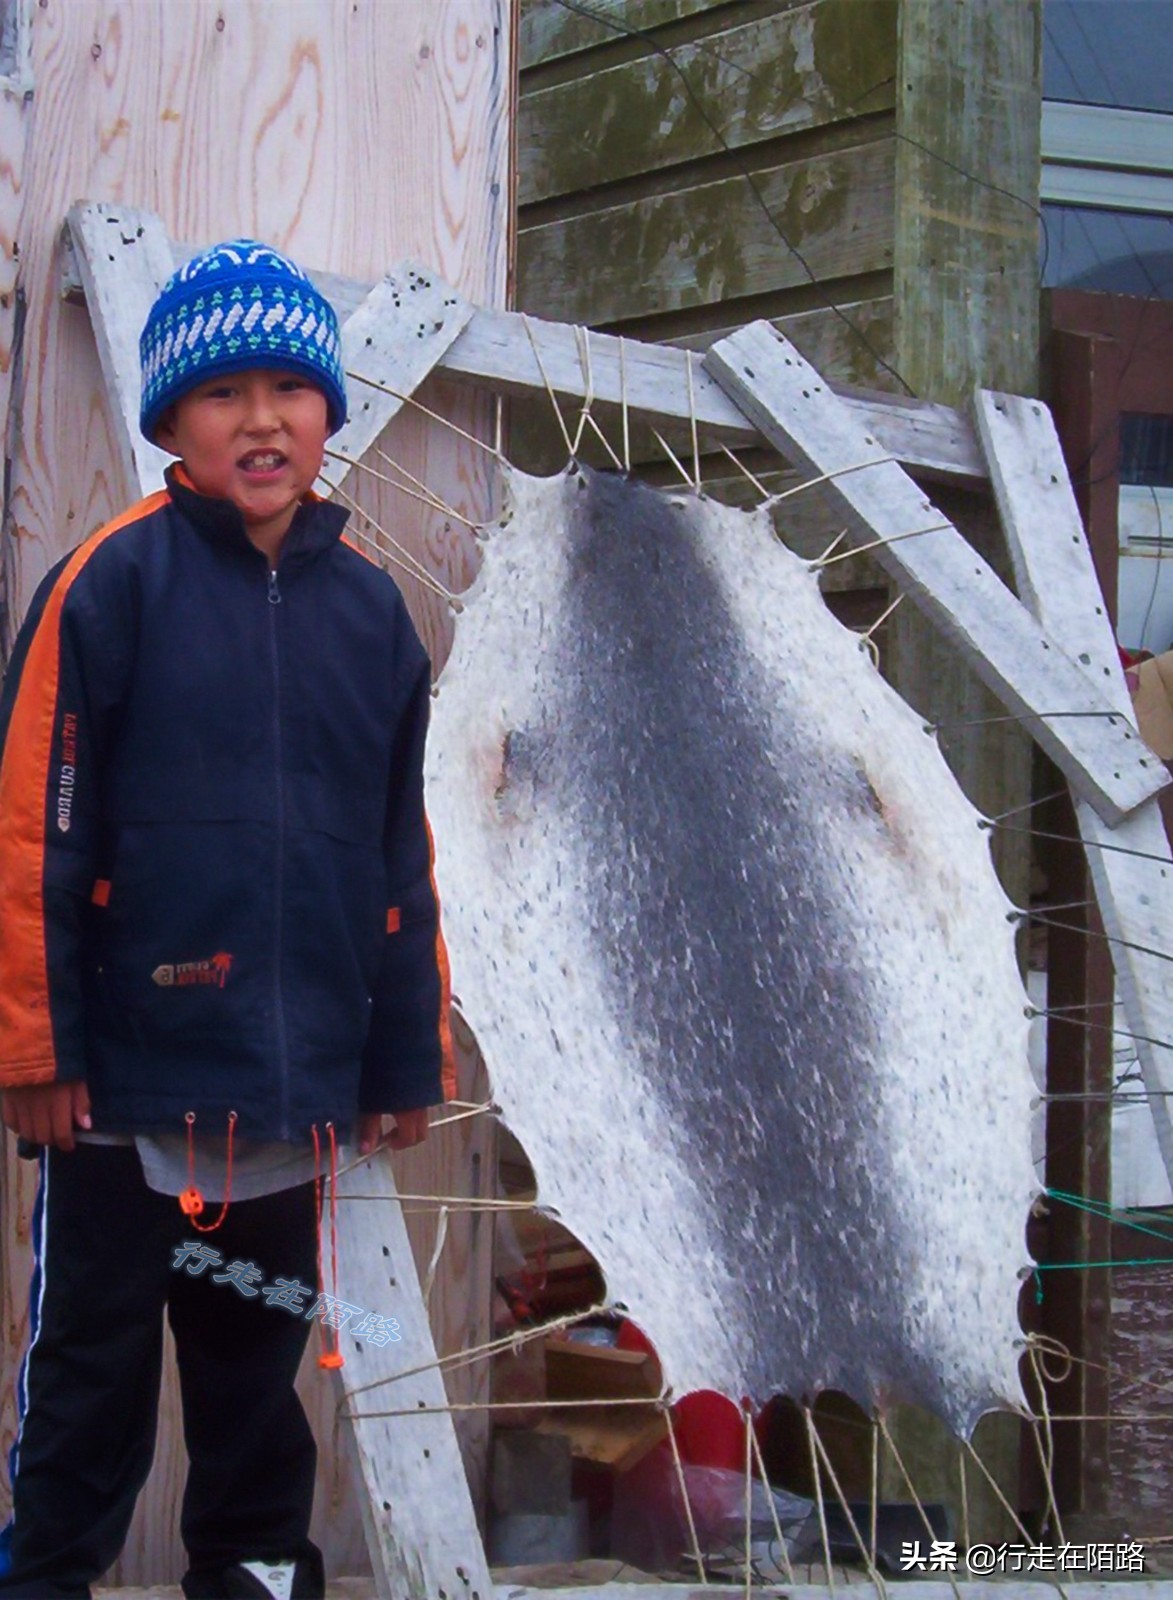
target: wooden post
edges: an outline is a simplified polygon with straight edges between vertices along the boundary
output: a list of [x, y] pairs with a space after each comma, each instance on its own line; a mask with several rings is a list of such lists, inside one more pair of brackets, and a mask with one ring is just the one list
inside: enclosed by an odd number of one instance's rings
[[[1042, 0], [901, 0], [898, 23], [896, 205], [894, 245], [895, 365], [912, 392], [923, 400], [964, 406], [978, 384], [1028, 394], [1037, 392], [1038, 298], [1038, 187], [1041, 109], [1040, 52]], [[934, 629], [908, 605], [892, 618], [893, 683], [933, 723], [954, 725], [954, 734], [943, 747], [964, 791], [985, 814], [995, 816], [1029, 802], [1033, 754], [1029, 740], [1015, 725], [989, 721], [1004, 709], [955, 652], [941, 648]], [[1029, 901], [1030, 851], [1026, 835], [1007, 835], [995, 845], [994, 859], [1007, 892], [1018, 906]], [[1001, 1418], [988, 1420], [983, 1454], [1012, 1501], [1017, 1474], [1018, 1428]], [[1008, 576], [992, 510], [977, 507], [962, 531], [975, 538], [1002, 577]], [[901, 1449], [932, 1462], [938, 1426], [926, 1420], [901, 1435]], [[987, 1501], [976, 1514], [979, 1523], [995, 1527], [997, 1510]]]
[[[428, 1316], [390, 1165], [383, 1151], [339, 1174], [339, 1279], [358, 1306], [398, 1325], [393, 1341], [377, 1345], [340, 1334], [347, 1365], [336, 1374], [340, 1423], [363, 1487], [360, 1502], [379, 1600], [434, 1600], [443, 1593], [455, 1600], [491, 1600], [492, 1585], [430, 1328]], [[389, 1417], [388, 1412], [420, 1413]]]
[[1041, 0], [901, 0], [898, 38], [895, 292], [898, 366], [915, 394], [946, 403], [962, 403], [976, 385], [1031, 394], [1037, 385], [1039, 316], [1037, 204], [1041, 130]]
[[[319, 477], [333, 488], [338, 488], [354, 470], [353, 464], [368, 450], [470, 320], [474, 308], [435, 273], [420, 265], [404, 262], [387, 274], [349, 315], [340, 316], [344, 365], [352, 388], [349, 419], [328, 446], [336, 455], [327, 457]], [[339, 462], [338, 455], [350, 458]]]

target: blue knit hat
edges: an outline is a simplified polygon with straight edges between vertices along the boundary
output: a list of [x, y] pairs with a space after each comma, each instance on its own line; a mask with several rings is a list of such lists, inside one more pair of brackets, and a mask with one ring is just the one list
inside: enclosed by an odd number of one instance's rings
[[170, 277], [152, 307], [140, 337], [142, 376], [140, 430], [151, 442], [164, 409], [190, 389], [219, 374], [255, 368], [286, 369], [303, 374], [325, 393], [331, 435], [345, 423], [347, 406], [339, 324], [333, 308], [300, 267], [268, 245], [244, 238], [219, 243], [191, 259]]

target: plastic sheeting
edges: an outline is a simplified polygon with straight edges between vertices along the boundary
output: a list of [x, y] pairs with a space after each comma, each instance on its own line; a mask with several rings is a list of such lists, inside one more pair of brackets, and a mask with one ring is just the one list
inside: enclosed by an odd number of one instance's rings
[[456, 998], [484, 1053], [495, 1097], [534, 1165], [541, 1202], [598, 1257], [611, 1295], [653, 1339], [674, 1393], [710, 1387], [734, 1397], [840, 1389], [869, 1407], [900, 1397], [929, 1407], [966, 1434], [984, 1410], [1019, 1401], [1016, 1308], [1028, 1208], [1037, 1189], [1030, 1159], [1027, 1024], [1007, 902], [990, 864], [987, 837], [927, 732], [822, 604], [814, 575], [776, 540], [768, 518], [575, 468], [549, 481], [508, 474], [508, 512], [491, 532], [438, 689], [429, 748], [428, 797]]

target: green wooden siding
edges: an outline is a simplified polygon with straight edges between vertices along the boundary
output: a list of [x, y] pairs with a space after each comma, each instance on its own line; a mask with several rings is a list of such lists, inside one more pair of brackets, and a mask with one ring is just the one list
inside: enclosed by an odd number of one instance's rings
[[850, 151], [820, 155], [753, 173], [756, 199], [748, 195], [744, 176], [690, 184], [668, 193], [601, 209], [527, 230], [518, 301], [526, 309], [558, 303], [558, 319], [610, 328], [683, 308], [706, 307], [724, 324], [736, 318], [736, 299], [808, 285], [813, 274], [820, 281], [854, 276], [891, 265], [894, 188], [894, 141], [888, 139]]
[[711, 9], [714, 0], [594, 0], [580, 10], [556, 0], [524, 0], [519, 26], [519, 54], [522, 67], [527, 68], [597, 46], [611, 44], [635, 31], [654, 29], [674, 20]]
[[[869, 113], [891, 112], [895, 102], [892, 76], [877, 81], [875, 67], [892, 27], [891, 7], [852, 0], [825, 0], [824, 4], [759, 18], [715, 35], [523, 93], [519, 122], [519, 201], [524, 206], [554, 196], [587, 189]], [[833, 73], [816, 64], [833, 60]]]
[[730, 327], [768, 315], [847, 382], [895, 385], [883, 366], [893, 358], [892, 284], [895, 192], [896, 0], [592, 0], [589, 16], [556, 0], [522, 0], [517, 305], [525, 311], [641, 337], [702, 347]]

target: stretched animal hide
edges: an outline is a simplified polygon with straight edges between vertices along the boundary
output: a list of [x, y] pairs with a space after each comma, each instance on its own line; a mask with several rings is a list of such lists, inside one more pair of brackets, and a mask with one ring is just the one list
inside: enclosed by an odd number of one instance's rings
[[1030, 1156], [1026, 1016], [1007, 909], [977, 818], [918, 719], [880, 678], [857, 640], [827, 613], [807, 568], [778, 542], [767, 518], [575, 469], [551, 481], [508, 475], [509, 511], [490, 537], [439, 688], [430, 743], [428, 794], [457, 1002], [480, 1042], [503, 1116], [530, 1154], [544, 1203], [597, 1255], [611, 1294], [654, 1341], [675, 1394], [706, 1386], [736, 1397], [842, 1389], [868, 1407], [898, 1396], [929, 1407], [967, 1434], [984, 1409], [1021, 1400], [1015, 1346], [1026, 1215], [1036, 1188]]

